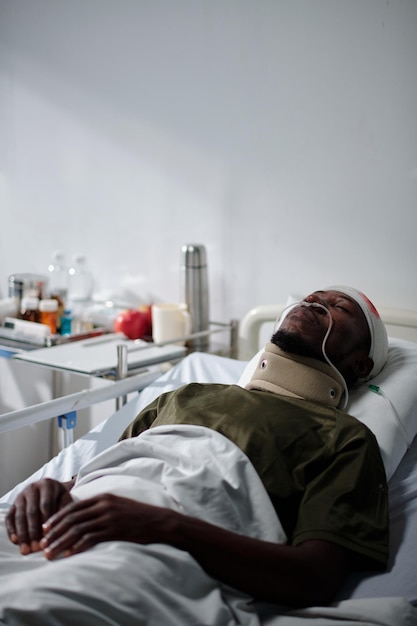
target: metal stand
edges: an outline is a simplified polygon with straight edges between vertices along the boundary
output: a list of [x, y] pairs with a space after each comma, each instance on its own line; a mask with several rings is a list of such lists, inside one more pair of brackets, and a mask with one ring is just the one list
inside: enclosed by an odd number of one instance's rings
[[[117, 360], [116, 379], [121, 380], [127, 377], [128, 373], [128, 361], [127, 359], [128, 355], [127, 346], [124, 344], [119, 344], [117, 347]], [[127, 403], [127, 395], [123, 395], [116, 398], [116, 410], [118, 410]]]

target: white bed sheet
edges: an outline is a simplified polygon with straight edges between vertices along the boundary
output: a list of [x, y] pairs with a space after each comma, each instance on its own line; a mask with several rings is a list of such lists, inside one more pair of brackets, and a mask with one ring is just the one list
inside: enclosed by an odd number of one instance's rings
[[[251, 597], [229, 587], [210, 577], [190, 554], [169, 545], [159, 544], [139, 545], [120, 541], [104, 542], [90, 550], [66, 559], [46, 560], [41, 552], [23, 558], [11, 543], [0, 536], [0, 623], [27, 625], [35, 614], [37, 622], [45, 625], [68, 624], [94, 624], [164, 626], [182, 626], [187, 624], [261, 626]], [[270, 500], [252, 464], [236, 445], [219, 433], [205, 427], [188, 425], [170, 425], [147, 430], [141, 437], [128, 439], [106, 450], [83, 467], [72, 493], [73, 499], [82, 500], [104, 492], [135, 499], [139, 493], [142, 502], [165, 507], [200, 518], [233, 531], [264, 540], [280, 543], [286, 539]], [[22, 589], [24, 589], [24, 602], [22, 607]]]
[[[165, 544], [136, 545], [120, 541], [106, 542], [70, 558], [47, 561], [40, 552], [23, 558], [2, 532], [0, 538], [0, 623], [29, 626], [36, 620], [45, 625], [86, 623], [111, 626], [145, 624], [149, 626], [196, 624], [203, 626], [399, 626], [413, 626], [417, 621], [417, 611], [403, 598], [371, 598], [338, 602], [327, 607], [319, 606], [296, 610], [255, 602], [248, 596], [210, 577], [188, 553]], [[104, 491], [135, 498], [139, 487], [142, 501], [183, 511], [233, 530], [269, 541], [285, 542], [285, 535], [261, 481], [247, 458], [234, 444], [217, 432], [199, 426], [171, 425], [151, 429], [138, 438], [129, 439], [106, 450], [84, 466], [73, 492], [75, 498], [87, 498]]]
[[[62, 480], [67, 480], [79, 472], [80, 466], [117, 441], [123, 430], [142, 408], [163, 392], [177, 388], [191, 381], [235, 383], [241, 375], [247, 363], [207, 354], [196, 353], [191, 355], [144, 390], [135, 398], [89, 433], [64, 450], [57, 456], [26, 480], [0, 499], [0, 507], [7, 507], [14, 499], [17, 493], [25, 484], [41, 477], [49, 476]], [[417, 438], [403, 459], [389, 483], [390, 497], [391, 541], [391, 557], [388, 571], [380, 574], [350, 576], [338, 596], [338, 600], [377, 597], [403, 596], [417, 606], [417, 578], [415, 574], [415, 566], [417, 559]]]

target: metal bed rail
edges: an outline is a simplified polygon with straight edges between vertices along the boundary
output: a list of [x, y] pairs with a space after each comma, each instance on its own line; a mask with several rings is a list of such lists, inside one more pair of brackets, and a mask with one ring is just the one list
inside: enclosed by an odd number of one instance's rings
[[[128, 369], [128, 352], [146, 350], [149, 345], [140, 345], [127, 348], [126, 344], [119, 344], [117, 348], [117, 366], [115, 370], [99, 377], [112, 381], [112, 385], [97, 389], [85, 389], [79, 392], [52, 399], [43, 403], [5, 413], [0, 415], [0, 433], [17, 429], [53, 418], [57, 418], [62, 437], [64, 447], [72, 443], [74, 431], [76, 424], [76, 412], [92, 405], [112, 399], [116, 399], [116, 410], [120, 409], [127, 401], [128, 394], [135, 391], [139, 392], [159, 377], [163, 372], [163, 362], [150, 365], [142, 364], [136, 369]], [[167, 341], [153, 344], [155, 346], [162, 346], [178, 342], [186, 343], [198, 337], [220, 333], [229, 332], [230, 336], [227, 352], [231, 358], [237, 358], [238, 321], [233, 320], [229, 323], [210, 322], [210, 329]], [[59, 368], [50, 367], [59, 373]]]
[[99, 389], [85, 390], [28, 407], [5, 413], [0, 415], [0, 433], [13, 430], [59, 416], [64, 417], [74, 412], [88, 407], [94, 404], [124, 396], [131, 392], [140, 391], [159, 377], [162, 372], [159, 366], [151, 366], [141, 373], [115, 381], [110, 385]]

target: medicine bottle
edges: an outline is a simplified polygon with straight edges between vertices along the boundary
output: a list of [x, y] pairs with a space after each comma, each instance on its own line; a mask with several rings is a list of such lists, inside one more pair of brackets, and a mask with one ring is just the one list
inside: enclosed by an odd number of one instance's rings
[[63, 335], [70, 335], [72, 331], [72, 321], [73, 319], [71, 311], [72, 310], [66, 309], [63, 314], [61, 318], [60, 334]]
[[39, 302], [40, 319], [41, 323], [48, 325], [52, 334], [56, 334], [57, 330], [57, 316], [58, 304], [57, 300], [53, 299], [44, 299]]
[[64, 302], [61, 296], [57, 294], [50, 294], [50, 299], [58, 301], [57, 302], [58, 306], [56, 314], [56, 328], [58, 333], [62, 332], [61, 331], [61, 319], [64, 313], [65, 307]]
[[27, 296], [22, 298], [21, 302], [20, 319], [33, 322], [39, 322], [40, 320], [39, 303], [39, 299], [35, 297]]

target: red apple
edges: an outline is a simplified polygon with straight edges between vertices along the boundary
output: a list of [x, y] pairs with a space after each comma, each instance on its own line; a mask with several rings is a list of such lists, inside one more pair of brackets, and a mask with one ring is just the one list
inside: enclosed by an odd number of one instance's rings
[[148, 323], [147, 315], [143, 312], [137, 309], [127, 309], [119, 313], [114, 322], [114, 331], [122, 333], [128, 338], [132, 340], [141, 338], [146, 334]]
[[145, 329], [144, 336], [151, 337], [152, 335], [152, 305], [148, 304], [143, 304], [138, 307], [138, 310], [145, 315], [147, 322], [146, 331]]

